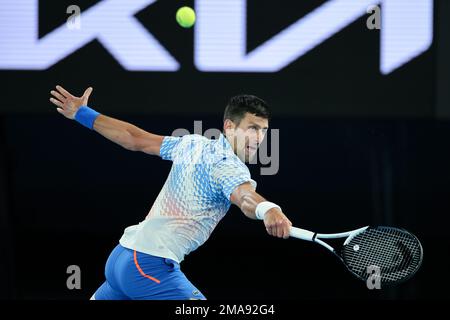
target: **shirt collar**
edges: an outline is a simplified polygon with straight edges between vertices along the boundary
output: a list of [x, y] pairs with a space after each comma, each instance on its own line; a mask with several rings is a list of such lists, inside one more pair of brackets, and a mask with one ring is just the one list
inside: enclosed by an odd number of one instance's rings
[[231, 154], [235, 155], [234, 151], [230, 143], [224, 134], [221, 133], [219, 138], [218, 140], [219, 144], [227, 154]]
[[220, 144], [225, 148], [227, 148], [232, 149], [231, 145], [227, 138], [226, 138], [224, 134], [221, 133], [219, 139], [218, 139]]

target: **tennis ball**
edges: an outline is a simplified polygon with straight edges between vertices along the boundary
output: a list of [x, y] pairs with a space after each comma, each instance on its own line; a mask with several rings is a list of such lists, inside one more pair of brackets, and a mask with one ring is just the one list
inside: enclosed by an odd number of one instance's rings
[[176, 19], [179, 25], [185, 28], [189, 28], [193, 26], [195, 22], [196, 18], [195, 12], [192, 8], [185, 6], [178, 9], [176, 15]]

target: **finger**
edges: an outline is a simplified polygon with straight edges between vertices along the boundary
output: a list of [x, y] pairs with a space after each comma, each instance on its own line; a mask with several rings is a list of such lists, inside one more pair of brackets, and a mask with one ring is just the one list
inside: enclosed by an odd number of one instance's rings
[[58, 85], [57, 84], [56, 88], [59, 92], [60, 93], [61, 93], [64, 97], [69, 98], [73, 96], [66, 90], [62, 87]]
[[286, 224], [284, 229], [284, 233], [283, 238], [285, 239], [289, 238], [290, 232], [290, 225], [288, 224]]
[[278, 220], [278, 236], [279, 238], [283, 238], [284, 236], [285, 224], [284, 220], [280, 220], [279, 222]]
[[277, 236], [277, 226], [275, 222], [270, 228], [271, 232], [270, 234], [275, 237]]
[[274, 238], [275, 237], [279, 237], [278, 233], [279, 234], [278, 226], [279, 228], [278, 221], [279, 220], [275, 221], [275, 223], [272, 229], [273, 233]]
[[94, 88], [90, 87], [86, 89], [83, 95], [83, 98], [88, 99], [93, 90], [93, 89]]
[[93, 90], [92, 87], [88, 87], [90, 88], [86, 89], [82, 97], [82, 104], [87, 106], [88, 102], [89, 97]]
[[63, 108], [63, 103], [62, 103], [58, 100], [54, 98], [50, 98], [50, 101], [57, 106], [61, 108]]
[[49, 92], [56, 98], [62, 102], [63, 102], [67, 99], [66, 98], [56, 91], [53, 90]]
[[64, 115], [64, 110], [60, 108], [55, 109], [59, 112], [59, 113]]

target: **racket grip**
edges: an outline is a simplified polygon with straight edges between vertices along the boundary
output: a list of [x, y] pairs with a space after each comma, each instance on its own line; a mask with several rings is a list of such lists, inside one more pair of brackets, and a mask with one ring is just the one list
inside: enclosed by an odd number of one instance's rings
[[291, 227], [290, 230], [290, 236], [293, 237], [304, 240], [309, 241], [313, 241], [315, 233], [307, 230], [294, 227]]

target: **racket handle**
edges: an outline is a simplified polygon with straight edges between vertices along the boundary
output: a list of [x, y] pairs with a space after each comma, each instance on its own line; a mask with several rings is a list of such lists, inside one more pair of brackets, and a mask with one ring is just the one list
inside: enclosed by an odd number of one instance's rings
[[295, 227], [291, 227], [290, 230], [290, 236], [293, 237], [304, 240], [309, 241], [313, 241], [315, 233], [307, 230]]

